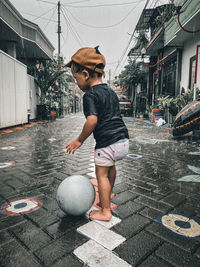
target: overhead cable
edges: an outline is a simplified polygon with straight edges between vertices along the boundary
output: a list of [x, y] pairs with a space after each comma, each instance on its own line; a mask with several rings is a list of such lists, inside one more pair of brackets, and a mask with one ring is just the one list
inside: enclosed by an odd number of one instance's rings
[[51, 1], [41, 0], [37, 0], [38, 2], [42, 2], [54, 5], [57, 5], [57, 3], [49, 2]]
[[[103, 29], [104, 28], [110, 28], [116, 26], [120, 24], [127, 19], [127, 18], [133, 11], [137, 6], [137, 3], [128, 13], [128, 15], [127, 13], [125, 17], [124, 17], [118, 22], [114, 24], [106, 26], [95, 26], [84, 23], [79, 20], [74, 16], [72, 12], [68, 10], [68, 11], [74, 19], [75, 20], [82, 25], [93, 28]], [[144, 1], [145, 0], [141, 0], [140, 2]]]
[[65, 13], [65, 9], [61, 8], [61, 12], [65, 20], [67, 26], [71, 32], [74, 37], [74, 38], [78, 43], [80, 46], [83, 46], [83, 42], [81, 38], [78, 33], [77, 33], [75, 29], [71, 23], [68, 17], [66, 11]]
[[54, 15], [56, 10], [58, 9], [54, 8], [54, 10], [50, 18], [49, 19], [49, 20], [43, 29], [43, 31], [46, 29]]
[[33, 19], [33, 21], [34, 21], [42, 17], [48, 13], [52, 10], [54, 9], [54, 7], [45, 12]]
[[[133, 31], [132, 35], [131, 35], [127, 45], [124, 50], [123, 53], [120, 58], [116, 67], [114, 71], [114, 74], [115, 76], [118, 69], [124, 58], [124, 57], [126, 54], [130, 44], [131, 44], [131, 43], [133, 39], [136, 28], [136, 26]], [[146, 9], [147, 5], [148, 5], [150, 0], [147, 0], [145, 5], [143, 9], [144, 10]]]
[[138, 1], [130, 2], [120, 3], [110, 4], [106, 4], [92, 5], [76, 6], [68, 4], [68, 3], [62, 5], [69, 7], [76, 8], [92, 8], [101, 7], [112, 6], [131, 5], [135, 3], [138, 3], [142, 1], [146, 1], [144, 0], [136, 0]]
[[[38, 16], [25, 12], [20, 12], [23, 14], [24, 14], [35, 17], [36, 18], [38, 18]], [[40, 19], [45, 20], [50, 20], [47, 18], [41, 17], [40, 17]], [[58, 22], [55, 20], [51, 20], [50, 21], [54, 22]]]

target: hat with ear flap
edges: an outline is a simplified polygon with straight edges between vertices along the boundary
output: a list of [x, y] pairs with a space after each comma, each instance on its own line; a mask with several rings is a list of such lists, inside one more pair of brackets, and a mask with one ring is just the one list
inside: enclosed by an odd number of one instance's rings
[[71, 67], [72, 62], [74, 62], [86, 68], [91, 70], [103, 74], [101, 75], [105, 75], [104, 68], [106, 64], [105, 58], [100, 52], [98, 48], [100, 47], [98, 46], [94, 48], [89, 47], [85, 47], [80, 49], [72, 56], [70, 61], [66, 64], [66, 67]]

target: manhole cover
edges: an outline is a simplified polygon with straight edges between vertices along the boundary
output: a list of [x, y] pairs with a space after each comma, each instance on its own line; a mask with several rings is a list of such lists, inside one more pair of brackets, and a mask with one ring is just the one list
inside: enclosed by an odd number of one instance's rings
[[8, 146], [6, 147], [0, 147], [1, 150], [15, 150], [17, 148], [12, 146]]
[[2, 162], [4, 163], [0, 163], [0, 169], [5, 168], [7, 168], [15, 165], [15, 163], [13, 162]]
[[139, 159], [143, 158], [143, 155], [133, 154], [128, 154], [127, 156], [128, 158]]
[[159, 219], [160, 223], [166, 228], [170, 230], [179, 235], [184, 236], [188, 238], [191, 238], [200, 239], [200, 224], [195, 220], [184, 215], [178, 214], [170, 213], [168, 214], [162, 214]]
[[29, 213], [40, 208], [42, 204], [42, 202], [36, 198], [28, 197], [24, 198], [22, 198], [13, 200], [7, 203], [2, 206], [1, 211], [6, 214], [13, 216], [14, 215], [18, 215], [22, 214]]

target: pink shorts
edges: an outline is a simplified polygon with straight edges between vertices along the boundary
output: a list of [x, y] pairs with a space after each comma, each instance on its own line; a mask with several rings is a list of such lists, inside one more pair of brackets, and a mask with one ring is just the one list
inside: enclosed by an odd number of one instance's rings
[[121, 139], [115, 143], [106, 147], [97, 149], [95, 150], [94, 159], [95, 165], [102, 166], [111, 166], [115, 165], [115, 162], [122, 159], [128, 154], [129, 146], [129, 140], [127, 139]]

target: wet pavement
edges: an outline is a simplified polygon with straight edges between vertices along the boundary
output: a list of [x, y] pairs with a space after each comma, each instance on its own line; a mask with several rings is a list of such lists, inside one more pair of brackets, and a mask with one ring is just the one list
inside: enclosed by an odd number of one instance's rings
[[157, 127], [149, 122], [127, 117], [124, 120], [129, 130], [130, 140], [130, 148], [129, 155], [123, 160], [117, 163], [117, 177], [114, 191], [116, 195], [111, 201], [119, 207], [114, 209], [112, 223], [101, 223], [89, 220], [87, 216], [66, 216], [62, 219], [58, 215], [58, 207], [56, 201], [56, 192], [60, 183], [68, 176], [78, 174], [94, 179], [93, 160], [94, 141], [92, 135], [74, 155], [65, 154], [65, 145], [79, 134], [85, 120], [82, 114], [76, 114], [51, 122], [47, 122], [5, 132], [0, 131], [0, 262], [0, 266], [95, 266], [105, 267], [110, 266], [188, 266], [200, 266], [200, 144], [198, 138], [194, 138], [190, 135], [174, 139], [171, 134], [171, 130], [163, 127]]

